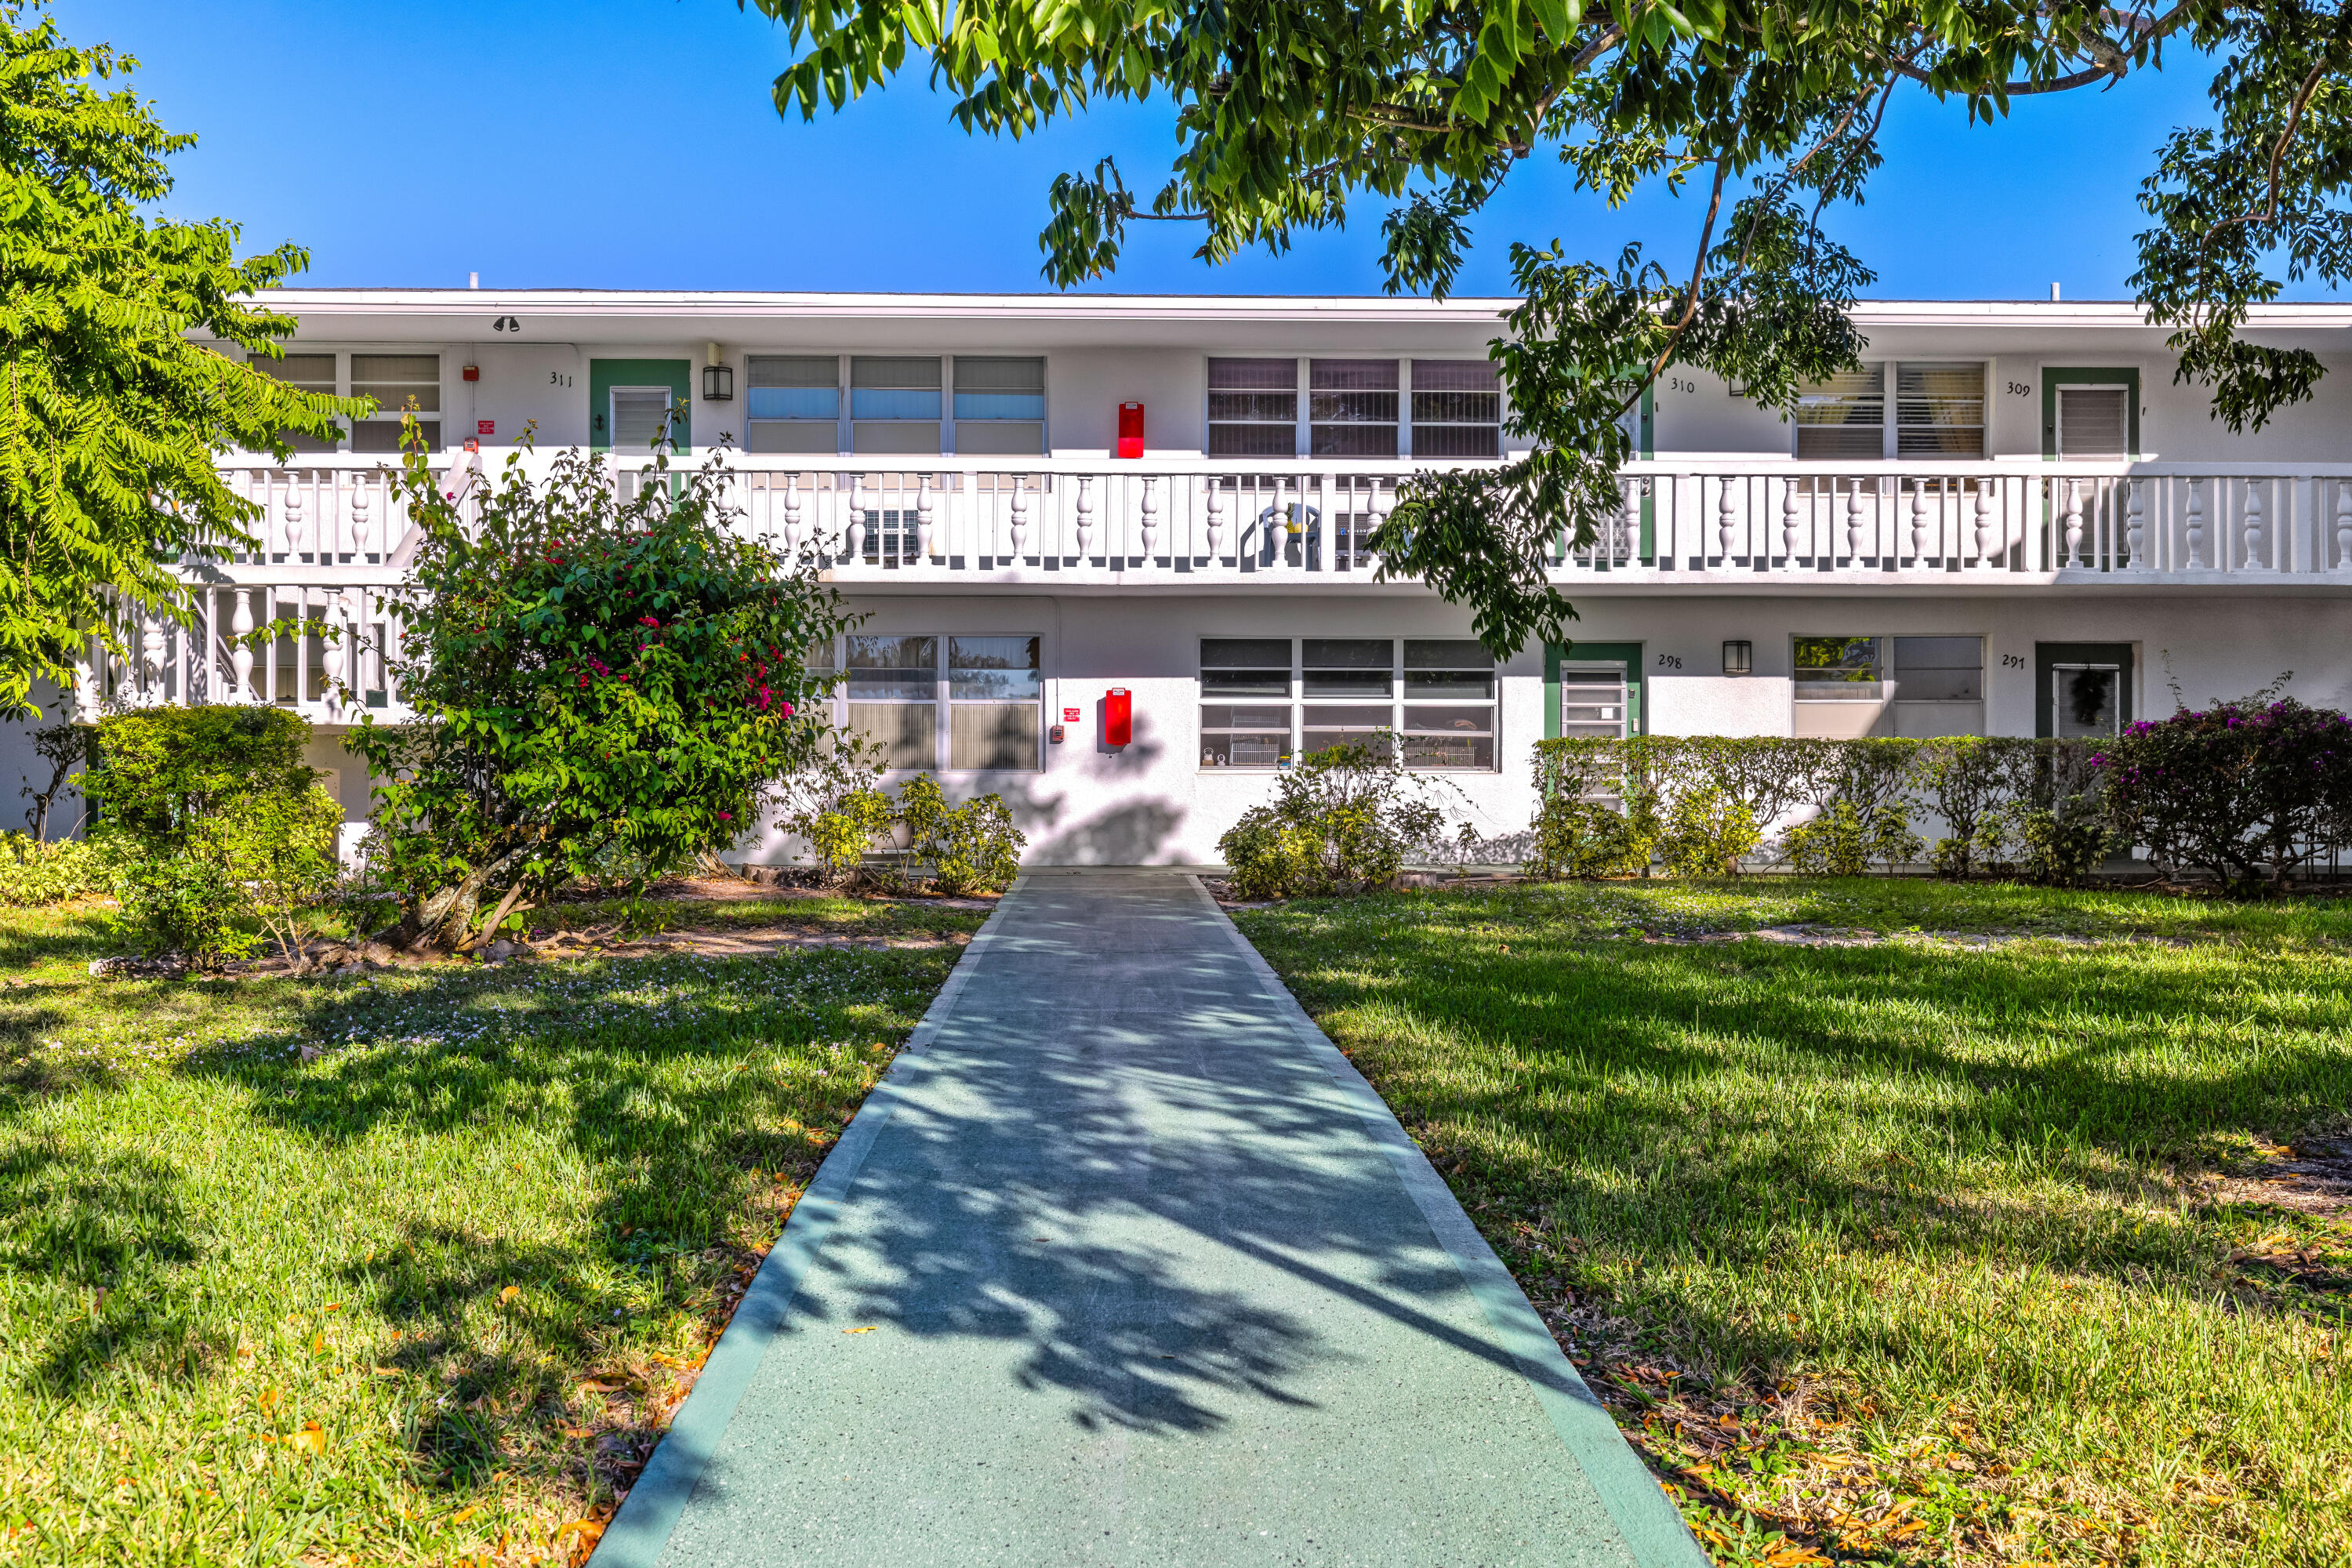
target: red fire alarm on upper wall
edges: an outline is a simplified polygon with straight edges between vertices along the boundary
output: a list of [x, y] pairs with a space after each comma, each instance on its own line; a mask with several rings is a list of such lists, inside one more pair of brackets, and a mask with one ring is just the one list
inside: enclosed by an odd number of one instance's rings
[[1117, 457], [1125, 459], [1141, 458], [1144, 455], [1144, 405], [1139, 402], [1122, 402], [1118, 406]]
[[1104, 734], [1105, 745], [1113, 748], [1124, 747], [1131, 743], [1132, 729], [1130, 694], [1127, 689], [1111, 689], [1107, 691], [1103, 703]]
[[480, 374], [478, 365], [468, 364], [463, 367], [462, 375], [463, 381], [470, 383], [478, 382]]

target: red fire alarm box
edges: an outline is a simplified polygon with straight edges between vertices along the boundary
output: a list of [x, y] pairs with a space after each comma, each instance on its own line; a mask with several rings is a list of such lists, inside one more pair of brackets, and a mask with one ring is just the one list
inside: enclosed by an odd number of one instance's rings
[[469, 383], [479, 382], [479, 369], [478, 365], [468, 364], [463, 367], [462, 374], [462, 379], [466, 382]]
[[1130, 696], [1128, 689], [1110, 689], [1106, 694], [1103, 704], [1105, 744], [1113, 748], [1127, 746], [1131, 742], [1132, 727]]
[[1118, 406], [1117, 457], [1124, 459], [1141, 458], [1144, 455], [1144, 405], [1139, 402], [1122, 402]]

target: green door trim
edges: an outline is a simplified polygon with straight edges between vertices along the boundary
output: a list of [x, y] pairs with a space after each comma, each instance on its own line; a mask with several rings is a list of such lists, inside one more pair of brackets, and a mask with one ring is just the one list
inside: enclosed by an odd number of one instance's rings
[[2039, 739], [2054, 737], [2054, 706], [2052, 678], [2058, 664], [2115, 664], [2120, 668], [2117, 705], [2119, 727], [2136, 721], [2133, 701], [2134, 674], [2134, 645], [2126, 643], [2084, 643], [2036, 642], [2034, 658], [2035, 698], [2035, 734]]
[[1546, 646], [1544, 739], [1559, 740], [1559, 692], [1562, 665], [1566, 663], [1583, 661], [1602, 662], [1622, 661], [1626, 670], [1628, 734], [1644, 733], [1646, 721], [1643, 684], [1643, 643], [1637, 642], [1577, 642], [1567, 647], [1551, 643]]
[[672, 426], [678, 438], [674, 456], [689, 451], [692, 361], [686, 359], [590, 359], [588, 380], [590, 448], [594, 451], [610, 451], [613, 434], [609, 428], [610, 393], [616, 387], [667, 386], [672, 393]]
[[2044, 368], [2041, 371], [2042, 386], [2042, 456], [2045, 460], [2057, 459], [2057, 393], [2064, 385], [2113, 385], [2120, 382], [2127, 387], [2127, 456], [2137, 460], [2141, 455], [2140, 409], [2140, 371], [2136, 366]]

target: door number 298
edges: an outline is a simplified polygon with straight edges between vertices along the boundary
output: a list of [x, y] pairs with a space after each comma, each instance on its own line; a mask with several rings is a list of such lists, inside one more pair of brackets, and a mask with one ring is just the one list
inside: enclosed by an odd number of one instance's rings
[[1657, 668], [1678, 669], [1682, 668], [1682, 660], [1679, 656], [1660, 653], [1657, 657]]

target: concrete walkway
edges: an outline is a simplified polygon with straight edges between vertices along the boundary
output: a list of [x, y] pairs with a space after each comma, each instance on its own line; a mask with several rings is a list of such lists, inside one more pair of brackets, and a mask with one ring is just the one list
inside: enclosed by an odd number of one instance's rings
[[1490, 1251], [1389, 1112], [1189, 876], [1040, 872], [1024, 878], [974, 942], [910, 1044], [829, 1157], [595, 1556], [596, 1568], [807, 1564], [1633, 1564], [1701, 1568], [1706, 1559]]

